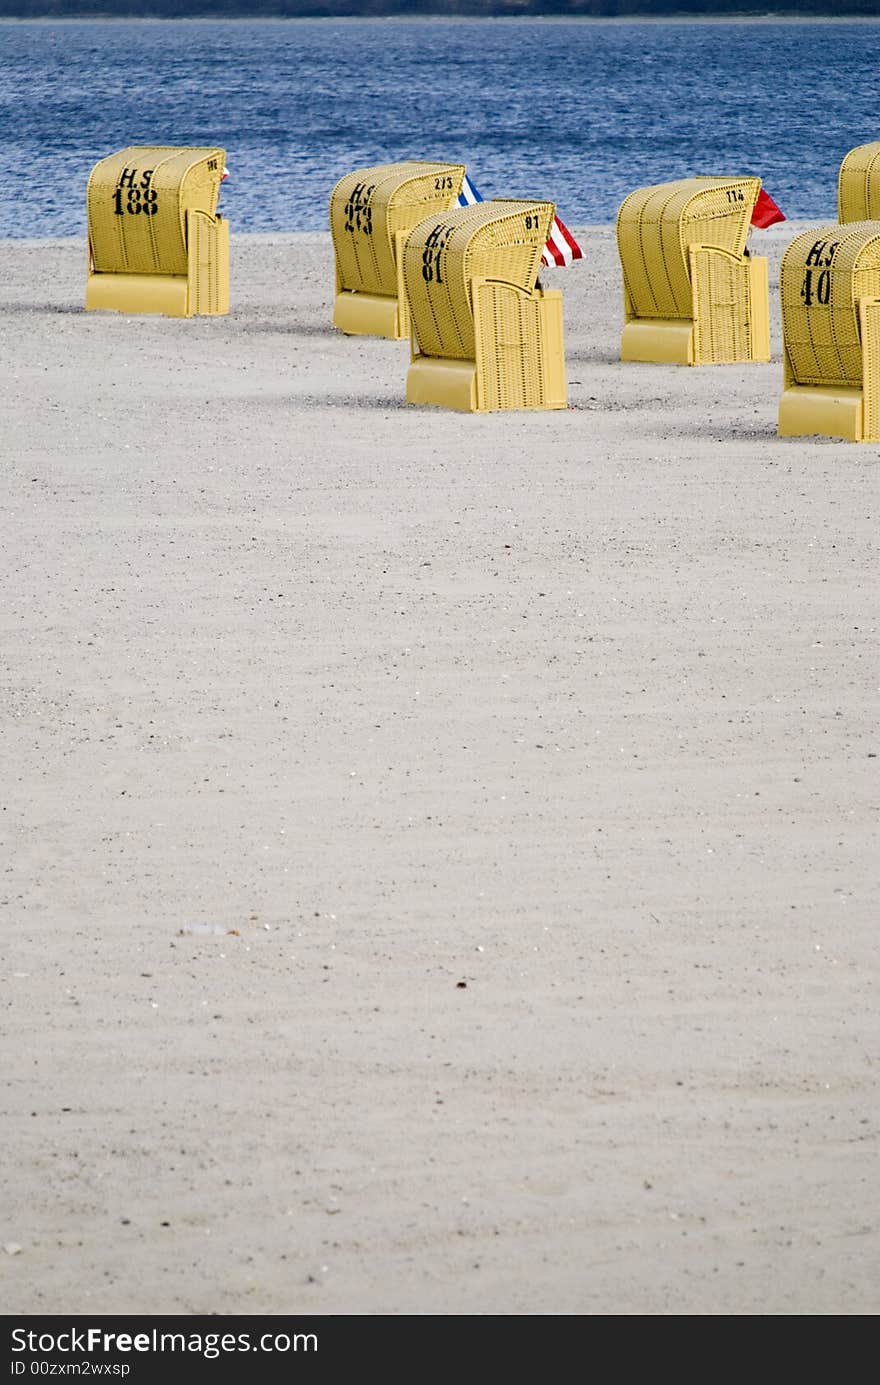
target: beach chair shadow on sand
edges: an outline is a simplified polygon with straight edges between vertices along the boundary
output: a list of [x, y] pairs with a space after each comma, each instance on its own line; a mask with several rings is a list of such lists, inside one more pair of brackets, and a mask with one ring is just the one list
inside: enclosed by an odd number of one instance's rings
[[617, 216], [617, 237], [624, 282], [624, 323], [620, 356], [625, 361], [698, 365], [770, 360], [768, 271], [766, 258], [750, 256], [746, 250], [751, 218], [762, 185], [757, 177], [713, 178], [698, 177], [637, 189], [623, 201]]

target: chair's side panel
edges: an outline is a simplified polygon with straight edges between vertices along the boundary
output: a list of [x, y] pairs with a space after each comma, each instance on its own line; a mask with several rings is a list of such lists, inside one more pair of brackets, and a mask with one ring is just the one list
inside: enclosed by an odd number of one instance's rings
[[372, 293], [382, 293], [381, 276], [377, 267], [373, 239], [373, 220], [372, 199], [379, 181], [386, 174], [388, 166], [378, 166], [356, 170], [344, 176], [333, 189], [330, 202], [330, 228], [335, 253], [337, 286], [339, 291], [344, 290]]
[[749, 310], [751, 334], [751, 360], [758, 362], [769, 362], [771, 358], [769, 292], [769, 282], [768, 259], [763, 256], [753, 256], [748, 260], [749, 272]]
[[517, 409], [556, 409], [566, 407], [565, 373], [562, 334], [562, 297], [559, 291], [530, 295], [507, 284], [478, 280], [473, 283], [477, 370], [478, 407], [482, 410]]
[[665, 319], [689, 319], [692, 315], [692, 299], [686, 248], [683, 244], [681, 232], [681, 211], [687, 196], [681, 185], [659, 185], [645, 201], [641, 209], [639, 229], [640, 253], [650, 291], [644, 306], [639, 305], [638, 316]]
[[690, 287], [686, 257], [679, 232], [679, 210], [686, 203], [685, 182], [679, 181], [635, 190], [622, 203], [617, 216], [617, 241], [625, 289], [626, 321], [639, 318], [658, 319], [689, 318], [691, 313]]
[[693, 298], [688, 249], [690, 239], [696, 239], [687, 232], [686, 210], [692, 198], [691, 180], [683, 180], [675, 189], [674, 193], [663, 201], [660, 225], [661, 264], [654, 264], [655, 285], [668, 285], [658, 300], [661, 310], [657, 316], [671, 320], [687, 320], [693, 317]]
[[474, 360], [473, 326], [468, 286], [464, 277], [463, 252], [457, 255], [450, 253], [450, 244], [455, 234], [456, 212], [424, 220], [407, 238], [403, 247], [402, 270], [408, 309], [418, 340], [420, 353], [433, 357], [464, 360]]
[[538, 336], [540, 347], [540, 367], [544, 408], [553, 409], [567, 408], [567, 385], [564, 348], [563, 303], [561, 290], [548, 290], [538, 298]]
[[623, 306], [624, 324], [629, 323], [635, 316], [632, 300], [627, 285], [625, 275], [623, 278]]
[[523, 349], [523, 327], [515, 290], [505, 285], [476, 279], [472, 283], [475, 336], [478, 406], [481, 412], [525, 407], [525, 391]]
[[619, 210], [616, 225], [618, 252], [621, 264], [624, 289], [624, 308], [626, 322], [638, 316], [658, 316], [658, 309], [654, 296], [643, 244], [643, 208], [647, 190], [640, 189], [626, 197]]
[[691, 246], [690, 253], [694, 301], [694, 356], [696, 364], [732, 363], [751, 359], [751, 336], [749, 314], [749, 263], [723, 251], [704, 246]]
[[860, 318], [863, 354], [863, 437], [865, 441], [880, 442], [880, 298], [860, 300]]
[[404, 276], [404, 254], [406, 242], [410, 233], [409, 229], [395, 231], [394, 236], [396, 278], [397, 318], [395, 326], [395, 332], [398, 339], [411, 336], [411, 317]]
[[225, 218], [213, 217], [201, 211], [190, 211], [187, 216], [189, 315], [225, 315], [229, 309], [229, 224]]

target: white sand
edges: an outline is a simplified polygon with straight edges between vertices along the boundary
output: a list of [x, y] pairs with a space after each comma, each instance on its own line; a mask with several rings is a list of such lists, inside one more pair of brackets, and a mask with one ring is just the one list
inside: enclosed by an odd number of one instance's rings
[[570, 411], [473, 417], [404, 406], [406, 344], [346, 339], [329, 328], [333, 265], [327, 236], [237, 237], [230, 317], [184, 321], [82, 313], [85, 249], [81, 241], [0, 244], [2, 645], [3, 1166], [0, 1207], [0, 1289], [7, 1313], [862, 1314], [878, 1311], [877, 752], [877, 447], [775, 437], [781, 371], [776, 279], [790, 224], [756, 238], [771, 254], [774, 364], [692, 370], [619, 364], [620, 278], [611, 228], [583, 231], [589, 263], [544, 279], [564, 289]]

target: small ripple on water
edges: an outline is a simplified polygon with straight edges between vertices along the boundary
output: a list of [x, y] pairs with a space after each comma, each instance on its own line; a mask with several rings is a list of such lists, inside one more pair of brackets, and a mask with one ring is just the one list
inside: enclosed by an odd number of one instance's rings
[[137, 142], [222, 144], [228, 151], [231, 180], [224, 188], [223, 207], [237, 231], [324, 230], [330, 187], [351, 167], [405, 157], [451, 158], [465, 162], [483, 194], [550, 196], [571, 225], [613, 221], [619, 203], [633, 187], [707, 170], [757, 172], [790, 218], [833, 218], [838, 164], [849, 148], [877, 137], [874, 85], [852, 75], [875, 70], [880, 52], [880, 23], [592, 23], [588, 21], [303, 21], [10, 23], [3, 26], [0, 68], [0, 121], [4, 128], [0, 237], [82, 235], [85, 230], [84, 184], [92, 162], [113, 150]]

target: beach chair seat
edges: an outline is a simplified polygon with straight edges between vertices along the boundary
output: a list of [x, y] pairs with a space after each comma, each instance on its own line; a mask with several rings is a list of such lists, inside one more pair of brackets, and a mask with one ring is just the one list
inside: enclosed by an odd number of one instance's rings
[[158, 313], [178, 317], [226, 314], [229, 308], [229, 223], [215, 211], [225, 167], [225, 151], [219, 148], [155, 146], [130, 146], [95, 164], [87, 184], [89, 259], [85, 309], [111, 309], [128, 313]]
[[780, 273], [783, 338], [784, 388], [779, 407], [778, 431], [781, 436], [824, 435], [852, 441], [880, 442], [880, 220], [819, 226], [797, 236], [784, 253]]
[[880, 142], [873, 142], [853, 148], [843, 159], [838, 175], [838, 219], [841, 224], [869, 220], [880, 220]]
[[555, 213], [554, 203], [497, 199], [463, 207], [423, 220], [408, 237], [403, 256], [403, 278], [412, 324], [412, 349], [406, 389], [408, 402], [470, 411], [565, 408], [566, 396], [561, 293], [535, 287], [542, 253]]
[[329, 217], [335, 255], [336, 277], [333, 324], [348, 335], [372, 335], [393, 339], [407, 338], [410, 332], [407, 304], [402, 284], [402, 247], [411, 229], [426, 217], [452, 207], [459, 197], [465, 173], [465, 165], [436, 162], [409, 161], [359, 169], [342, 177], [331, 193]]
[[623, 274], [625, 323], [621, 341], [621, 360], [696, 365], [770, 360], [767, 259], [745, 253], [751, 218], [761, 185], [757, 177], [696, 177], [639, 189], [624, 199], [617, 216], [617, 241]]

